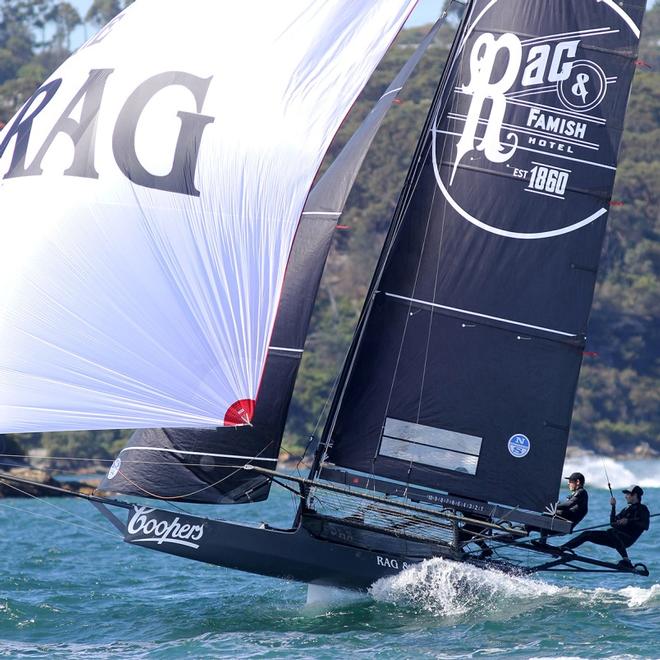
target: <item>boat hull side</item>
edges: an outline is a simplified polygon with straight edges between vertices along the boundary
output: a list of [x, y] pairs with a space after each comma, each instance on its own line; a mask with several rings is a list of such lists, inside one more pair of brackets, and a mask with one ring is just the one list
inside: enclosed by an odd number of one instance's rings
[[303, 526], [292, 529], [278, 529], [266, 526], [257, 527], [217, 520], [211, 520], [143, 506], [136, 506], [129, 513], [124, 539], [127, 543], [202, 562], [263, 575], [308, 583], [364, 590], [380, 578], [393, 575], [413, 564], [428, 558], [445, 554], [436, 546], [389, 537], [376, 533], [381, 538], [376, 551], [351, 545], [350, 524], [342, 540], [342, 525], [336, 525], [337, 539], [318, 538]]

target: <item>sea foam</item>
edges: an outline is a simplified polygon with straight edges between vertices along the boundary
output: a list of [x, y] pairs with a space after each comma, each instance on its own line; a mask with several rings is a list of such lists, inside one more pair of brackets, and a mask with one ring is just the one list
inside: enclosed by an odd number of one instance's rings
[[536, 579], [513, 575], [494, 570], [486, 570], [467, 564], [435, 558], [415, 565], [394, 576], [380, 579], [370, 589], [371, 596], [377, 601], [415, 606], [439, 616], [453, 616], [488, 612], [489, 617], [501, 619], [545, 604], [549, 596], [560, 596], [568, 590]]

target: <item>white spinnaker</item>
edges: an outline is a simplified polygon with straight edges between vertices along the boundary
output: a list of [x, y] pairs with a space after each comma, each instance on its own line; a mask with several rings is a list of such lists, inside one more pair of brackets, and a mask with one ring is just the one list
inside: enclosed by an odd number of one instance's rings
[[[0, 156], [0, 432], [222, 425], [232, 404], [256, 398], [289, 252], [308, 189], [339, 124], [414, 5], [416, 0], [285, 0], [225, 0], [141, 0], [130, 7], [103, 37], [75, 53], [49, 80], [62, 79], [59, 89], [32, 123], [25, 162], [28, 169], [52, 129], [94, 69], [109, 70], [98, 113], [92, 158], [99, 178], [64, 175], [74, 159], [74, 143], [68, 134], [60, 132], [42, 159], [40, 176], [10, 176], [17, 140], [13, 136]], [[208, 116], [199, 144], [194, 184], [199, 197], [131, 183], [116, 162], [124, 156], [113, 148], [114, 127], [128, 98], [144, 81], [165, 72], [181, 72], [210, 81], [200, 108], [192, 90], [181, 83], [164, 86], [140, 110], [134, 141], [139, 167], [157, 177], [173, 169], [175, 148], [183, 123], [180, 112]], [[69, 114], [76, 121], [84, 111], [84, 98]], [[0, 134], [0, 146], [12, 130], [13, 120]]]

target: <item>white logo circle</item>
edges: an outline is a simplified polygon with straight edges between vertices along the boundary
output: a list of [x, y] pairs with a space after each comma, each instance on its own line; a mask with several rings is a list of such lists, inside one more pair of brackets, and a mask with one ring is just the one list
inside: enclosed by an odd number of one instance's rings
[[594, 62], [587, 60], [577, 60], [572, 65], [569, 77], [557, 83], [557, 93], [560, 101], [566, 108], [584, 112], [592, 109], [598, 105], [604, 100], [607, 90], [607, 78], [601, 67]]
[[523, 434], [515, 434], [508, 440], [508, 452], [515, 458], [523, 458], [529, 453], [531, 446], [530, 440]]
[[108, 472], [107, 479], [112, 480], [116, 475], [119, 471], [121, 467], [121, 460], [119, 457], [115, 459]]

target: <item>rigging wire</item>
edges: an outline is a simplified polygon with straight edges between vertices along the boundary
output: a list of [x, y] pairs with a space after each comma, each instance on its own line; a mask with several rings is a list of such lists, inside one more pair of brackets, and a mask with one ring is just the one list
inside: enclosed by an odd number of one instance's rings
[[204, 491], [216, 486], [243, 469], [242, 465], [241, 467], [217, 481], [185, 494], [173, 495], [174, 496], [160, 495], [152, 492], [132, 480], [119, 469], [118, 472], [124, 479], [139, 491], [151, 498], [173, 502], [177, 500], [187, 499]]
[[64, 508], [47, 501], [42, 497], [37, 496], [23, 490], [17, 486], [6, 481], [0, 477], [0, 483], [13, 489], [21, 493], [26, 496], [41, 502], [63, 513], [67, 516], [82, 520], [87, 524], [83, 525], [69, 520], [65, 520], [44, 514], [12, 506], [1, 502], [0, 506], [31, 514], [32, 515], [71, 525], [85, 530], [89, 532], [99, 532], [110, 536], [115, 539], [122, 539], [105, 528], [92, 523], [86, 518]]
[[[115, 459], [108, 459], [84, 457], [73, 457], [51, 456], [43, 456], [41, 455], [32, 457], [21, 454], [9, 454], [1, 453], [0, 457], [7, 458], [15, 458], [27, 460], [56, 460], [85, 461], [99, 463], [112, 463]], [[39, 467], [34, 469], [40, 469]]]
[[[423, 170], [422, 165], [427, 156], [431, 141], [427, 139], [425, 144], [416, 155], [410, 172], [409, 184], [405, 187], [400, 200], [400, 206], [401, 210], [391, 229], [390, 234], [383, 249], [370, 290], [372, 299], [377, 287], [376, 282], [380, 280], [397, 235], [402, 225], [402, 220], [411, 204], [414, 190]], [[352, 342], [352, 346], [358, 345], [362, 338], [366, 324], [365, 318], [369, 317], [369, 308], [363, 312], [361, 321], [362, 329], [358, 326], [357, 333]], [[448, 100], [444, 92], [447, 86], [447, 79], [444, 80], [443, 86], [438, 92], [436, 98], [440, 99], [444, 98], [444, 104], [438, 107], [438, 112], [447, 104]], [[346, 365], [344, 369], [348, 369], [348, 374], [353, 369], [357, 349], [350, 348], [346, 359], [349, 359], [352, 351], [353, 357], [350, 365]], [[335, 419], [345, 391], [345, 386], [343, 393], [339, 396], [339, 400], [335, 407]], [[372, 459], [371, 475], [375, 478], [375, 459]], [[388, 409], [394, 385], [394, 377], [388, 400]], [[425, 125], [425, 130], [428, 130], [432, 122]], [[397, 360], [397, 366], [400, 358], [401, 346]], [[420, 264], [418, 264], [418, 276]], [[344, 379], [344, 385], [348, 379]], [[370, 300], [366, 305], [370, 305]], [[374, 490], [376, 485], [374, 480]]]
[[[599, 529], [610, 527], [611, 523], [608, 522], [600, 525], [583, 528], [578, 529], [573, 531], [572, 534]], [[660, 516], [660, 513], [656, 513], [654, 514], [650, 514], [649, 517], [651, 518]]]
[[[323, 452], [315, 459], [313, 479], [318, 476], [319, 467], [324, 461], [330, 446], [330, 439], [346, 390], [346, 384], [355, 364], [357, 348], [361, 343], [377, 286], [390, 252], [393, 240], [401, 223], [402, 213], [395, 213], [377, 263], [367, 297], [359, 318], [352, 340], [349, 346], [335, 385], [329, 414], [330, 418], [326, 423], [321, 441], [324, 447]], [[418, 142], [412, 162], [402, 191], [399, 198], [398, 205], [405, 213], [412, 199], [412, 189], [421, 175], [423, 157], [427, 146]], [[444, 9], [441, 18], [445, 17], [455, 0], [450, 0], [449, 6]], [[424, 131], [429, 126], [428, 115], [424, 125]], [[438, 97], [437, 89], [431, 107]]]
[[[433, 323], [435, 316], [432, 309], [429, 312], [429, 325], [426, 340], [425, 352], [420, 387], [420, 392], [416, 419], [416, 423], [419, 424], [421, 413], [422, 402], [430, 349]], [[447, 203], [445, 199], [443, 203], [442, 222], [441, 231], [437, 254], [436, 270], [434, 282], [433, 295], [432, 301], [436, 301], [436, 297], [442, 252], [444, 241], [444, 236], [446, 221], [446, 209]], [[435, 189], [431, 207], [432, 209], [435, 202]], [[422, 246], [422, 255], [424, 250], [424, 246]], [[415, 297], [413, 289], [413, 295], [410, 297]]]
[[[0, 466], [4, 466], [17, 469], [28, 469], [48, 473], [63, 473], [67, 474], [72, 471], [62, 468], [42, 468], [31, 465], [17, 465], [13, 463], [4, 463], [0, 462]], [[219, 468], [236, 467], [235, 464], [229, 464], [217, 463], [211, 466], [205, 465], [199, 462], [183, 462], [177, 461], [177, 466], [194, 467], [198, 467], [207, 469], [212, 468]], [[164, 460], [144, 460], [126, 459], [122, 458], [122, 464], [137, 465], [169, 465], [168, 461]], [[99, 473], [96, 474], [88, 473], [75, 474], [81, 478], [98, 476]], [[244, 463], [237, 467], [241, 467], [250, 463]], [[250, 460], [259, 460], [259, 457], [255, 457]], [[260, 459], [264, 461], [270, 459]]]
[[604, 470], [607, 481], [607, 484], [610, 494], [611, 497], [614, 498], [613, 492], [611, 486], [610, 480], [607, 471], [605, 463], [603, 459], [601, 459], [602, 466]]
[[[238, 466], [231, 464], [216, 464], [212, 466], [215, 468], [236, 468], [220, 479], [203, 487], [189, 493], [175, 496], [164, 496], [153, 493], [141, 486], [131, 479], [119, 468], [118, 472], [124, 479], [139, 491], [152, 498], [171, 502], [173, 506], [185, 513], [188, 512], [174, 504], [174, 500], [187, 499], [192, 496], [215, 487], [226, 480], [231, 478], [241, 471], [247, 466], [251, 466], [253, 460], [259, 460], [260, 456], [272, 445], [272, 441], [263, 447], [257, 455], [245, 463]], [[60, 460], [82, 460], [95, 461], [100, 460], [104, 462], [115, 462], [107, 459], [98, 459], [78, 457], [49, 457], [40, 456], [39, 459]], [[123, 464], [139, 464], [166, 465], [169, 463], [165, 460], [157, 461], [122, 459]], [[193, 467], [207, 467], [198, 462], [192, 463], [177, 462], [178, 465]], [[19, 457], [25, 459], [24, 455], [14, 455], [4, 454], [1, 456], [12, 457]], [[48, 475], [48, 471], [41, 468], [32, 468], [47, 473]]]
[[[314, 428], [311, 433], [302, 455], [296, 465], [296, 472], [301, 475], [300, 467], [304, 460], [313, 442], [316, 441], [316, 434], [321, 422], [325, 415], [327, 407], [334, 397], [342, 369], [338, 368], [335, 371], [335, 378], [323, 405], [322, 409], [317, 418]], [[336, 360], [337, 364], [343, 364], [347, 358], [350, 348], [350, 344], [345, 349], [341, 360]]]

